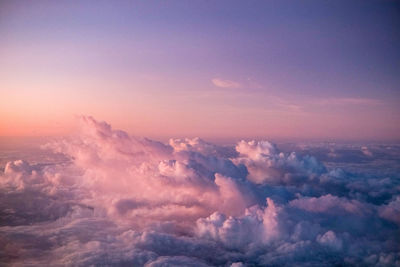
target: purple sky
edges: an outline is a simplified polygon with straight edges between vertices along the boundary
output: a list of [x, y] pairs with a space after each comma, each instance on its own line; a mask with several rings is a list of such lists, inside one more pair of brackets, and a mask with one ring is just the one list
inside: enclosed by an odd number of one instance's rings
[[276, 139], [399, 140], [400, 134], [400, 112], [398, 107], [400, 76], [400, 6], [397, 1], [146, 1], [88, 1], [84, 3], [76, 1], [1, 1], [0, 6], [0, 90], [3, 99], [0, 108], [0, 135], [63, 135], [71, 131], [75, 115], [86, 114], [109, 121], [118, 128], [127, 129], [134, 134], [159, 138], [189, 136], [198, 136], [214, 139], [230, 139], [262, 137]]

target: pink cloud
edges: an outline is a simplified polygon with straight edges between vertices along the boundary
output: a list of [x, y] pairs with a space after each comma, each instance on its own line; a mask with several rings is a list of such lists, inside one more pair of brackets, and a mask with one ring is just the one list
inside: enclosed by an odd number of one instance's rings
[[328, 98], [326, 99], [320, 99], [322, 100], [318, 101], [318, 104], [325, 105], [379, 105], [383, 103], [381, 101], [377, 99], [367, 98]]
[[190, 266], [241, 266], [240, 261], [262, 266], [279, 265], [302, 265], [317, 260], [324, 265], [340, 262], [344, 259], [363, 265], [379, 264], [378, 260], [394, 267], [399, 255], [396, 250], [399, 216], [399, 196], [394, 197], [378, 205], [367, 201], [377, 193], [376, 200], [386, 195], [398, 195], [398, 184], [389, 177], [375, 183], [370, 179], [347, 177], [345, 172], [336, 170], [329, 171], [313, 157], [280, 152], [277, 146], [267, 141], [240, 141], [235, 148], [210, 144], [198, 138], [171, 139], [168, 144], [132, 136], [123, 131], [115, 130], [108, 123], [82, 116], [82, 130], [75, 136], [47, 146], [65, 155], [66, 160], [56, 164], [34, 164], [20, 160], [8, 162], [0, 173], [0, 249], [0, 262], [19, 265], [29, 261], [33, 265], [103, 265], [120, 266], [128, 263], [137, 266], [181, 265]]
[[237, 82], [230, 80], [222, 79], [218, 78], [214, 78], [211, 80], [214, 85], [221, 88], [232, 88], [230, 89], [238, 88], [242, 85], [241, 84]]

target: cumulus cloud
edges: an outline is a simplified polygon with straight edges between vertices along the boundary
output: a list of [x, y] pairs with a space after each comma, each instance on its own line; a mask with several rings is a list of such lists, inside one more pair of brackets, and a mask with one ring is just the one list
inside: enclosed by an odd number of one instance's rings
[[400, 196], [396, 196], [396, 199], [390, 202], [389, 204], [385, 205], [379, 207], [379, 215], [383, 218], [388, 219], [386, 220], [392, 221], [400, 225]]
[[278, 221], [278, 214], [280, 210], [271, 199], [267, 198], [267, 208], [262, 208], [255, 206], [247, 209], [244, 215], [239, 217], [227, 217], [224, 215], [217, 212], [206, 218], [202, 218], [197, 221], [197, 226], [196, 230], [198, 237], [207, 238], [220, 242], [225, 246], [232, 249], [242, 249], [251, 245], [266, 244], [279, 238], [282, 233], [281, 225]]
[[234, 161], [239, 164], [243, 164], [247, 167], [249, 174], [247, 178], [251, 181], [258, 184], [268, 183], [273, 184], [291, 184], [311, 179], [325, 172], [324, 166], [318, 162], [315, 158], [308, 156], [300, 158], [294, 152], [287, 155], [281, 152], [279, 152], [276, 146], [266, 141], [257, 142], [253, 141], [248, 142], [244, 141], [241, 141], [237, 144], [236, 149], [240, 155]]
[[[275, 265], [367, 265], [393, 266], [399, 265], [399, 212], [400, 186], [397, 168], [388, 171], [387, 165], [376, 165], [374, 159], [379, 156], [393, 162], [394, 149], [368, 147], [372, 154], [361, 157], [371, 167], [355, 169], [352, 162], [342, 166], [345, 170], [321, 162], [314, 157], [304, 154], [305, 149], [295, 152], [284, 152], [268, 141], [241, 141], [234, 147], [217, 146], [200, 139], [172, 139], [166, 144], [144, 138], [136, 138], [90, 117], [81, 117], [82, 128], [79, 134], [68, 139], [47, 144], [46, 148], [64, 155], [64, 161], [53, 164], [35, 164], [22, 160], [8, 162], [0, 176], [0, 265], [71, 265], [80, 266], [95, 265], [118, 266], [242, 266]], [[341, 147], [335, 147], [336, 161], [344, 159]], [[383, 176], [371, 171], [377, 168], [386, 171]], [[331, 150], [325, 148], [325, 159], [333, 160], [328, 154]], [[362, 155], [359, 146], [353, 150]]]
[[366, 204], [353, 199], [353, 200], [346, 198], [342, 198], [335, 196], [330, 195], [332, 194], [328, 194], [320, 197], [305, 197], [293, 200], [288, 204], [294, 207], [305, 210], [310, 212], [323, 213], [330, 213], [339, 215], [343, 213], [357, 214], [368, 213], [372, 212], [370, 207]]
[[333, 231], [329, 230], [324, 234], [322, 235], [318, 235], [317, 240], [317, 242], [323, 245], [325, 245], [332, 248], [336, 250], [338, 250], [342, 249], [342, 240], [338, 238], [337, 237]]
[[242, 85], [241, 84], [237, 82], [230, 80], [222, 79], [218, 78], [214, 78], [210, 81], [217, 87], [224, 88], [232, 88], [230, 89], [238, 88]]

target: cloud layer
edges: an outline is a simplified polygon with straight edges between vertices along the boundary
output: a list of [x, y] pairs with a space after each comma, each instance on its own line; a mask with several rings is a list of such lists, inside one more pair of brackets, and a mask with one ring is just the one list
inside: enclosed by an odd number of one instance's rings
[[[49, 144], [45, 147], [65, 156], [65, 162], [49, 165], [31, 164], [22, 160], [7, 162], [0, 179], [0, 264], [54, 265], [175, 266], [207, 266], [302, 265], [369, 265], [388, 266], [399, 265], [400, 223], [400, 188], [399, 177], [388, 172], [380, 176], [373, 173], [352, 172], [327, 166], [312, 156], [282, 152], [274, 144], [264, 141], [241, 141], [233, 148], [214, 145], [197, 138], [171, 140], [166, 144], [146, 139], [135, 138], [122, 131], [113, 130], [109, 124], [97, 121], [90, 117], [83, 117], [81, 133], [71, 139]], [[369, 160], [380, 153], [369, 147], [361, 147], [358, 155]], [[342, 154], [330, 148], [324, 157], [337, 160]], [[395, 169], [399, 162], [391, 162]]]

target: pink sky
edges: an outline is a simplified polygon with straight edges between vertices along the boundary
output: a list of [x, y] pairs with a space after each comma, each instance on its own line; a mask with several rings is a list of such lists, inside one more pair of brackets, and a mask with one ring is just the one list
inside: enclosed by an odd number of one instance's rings
[[[289, 12], [280, 16], [261, 12], [270, 12], [267, 6], [261, 5], [258, 10], [246, 5], [238, 14], [243, 23], [236, 24], [235, 5], [227, 9], [233, 12], [220, 13], [220, 5], [210, 6], [197, 3], [194, 7], [176, 4], [156, 9], [153, 4], [111, 5], [103, 2], [96, 7], [67, 2], [27, 4], [9, 2], [1, 4], [0, 37], [0, 90], [2, 102], [0, 106], [0, 136], [58, 136], [73, 133], [76, 115], [90, 115], [106, 121], [135, 135], [164, 139], [171, 137], [196, 136], [211, 139], [232, 139], [249, 138], [347, 140], [398, 140], [400, 136], [399, 109], [399, 53], [394, 47], [400, 42], [393, 25], [381, 14], [377, 15], [370, 9], [359, 15], [362, 21], [354, 23], [351, 13], [339, 23], [333, 19], [323, 20], [325, 8], [315, 15], [308, 16]], [[385, 10], [387, 16], [393, 16], [390, 10]], [[321, 31], [313, 26], [320, 23]]]

